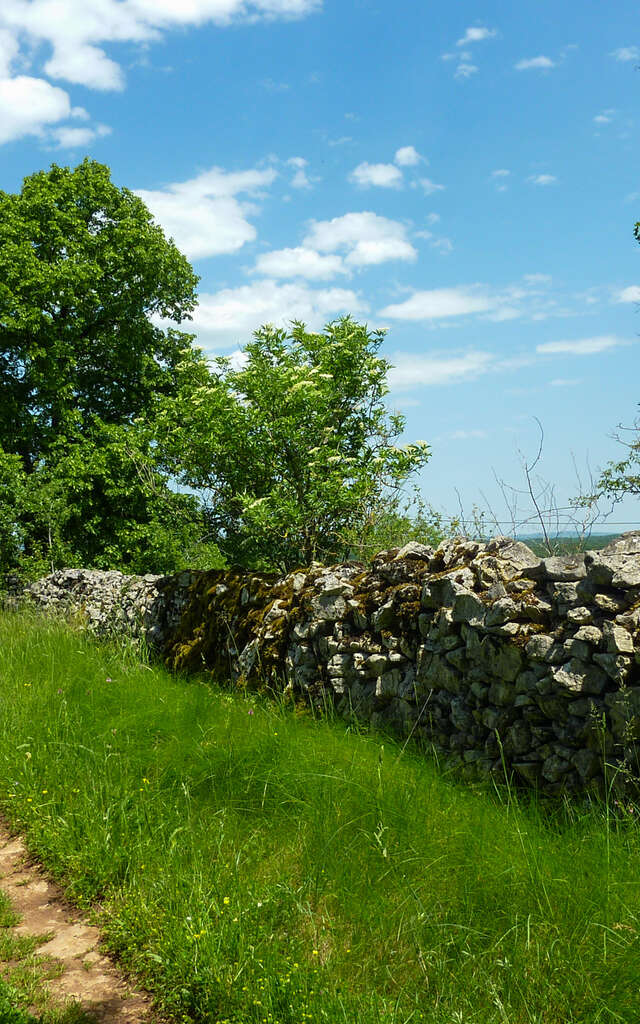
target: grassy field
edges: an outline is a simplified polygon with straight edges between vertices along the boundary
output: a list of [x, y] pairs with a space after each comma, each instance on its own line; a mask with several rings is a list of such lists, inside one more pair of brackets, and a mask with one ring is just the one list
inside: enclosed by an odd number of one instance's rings
[[462, 785], [432, 759], [378, 737], [360, 735], [339, 723], [319, 722], [258, 698], [217, 689], [201, 680], [175, 678], [124, 649], [96, 645], [79, 632], [23, 614], [0, 615], [0, 808], [78, 903], [92, 908], [113, 950], [148, 985], [175, 1021], [244, 1024], [410, 1024], [634, 1024], [640, 1016], [640, 831], [634, 806], [553, 805]]

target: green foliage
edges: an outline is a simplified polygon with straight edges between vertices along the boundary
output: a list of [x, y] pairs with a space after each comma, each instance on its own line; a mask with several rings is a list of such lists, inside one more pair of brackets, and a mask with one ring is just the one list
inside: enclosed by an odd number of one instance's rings
[[157, 394], [174, 390], [175, 368], [186, 339], [178, 332], [161, 330], [151, 319], [154, 314], [180, 321], [194, 309], [196, 278], [187, 261], [163, 233], [139, 198], [113, 184], [107, 167], [87, 159], [74, 170], [56, 166], [26, 178], [19, 194], [0, 193], [0, 433], [5, 449], [21, 455], [28, 471], [53, 445], [82, 432], [93, 419], [120, 424], [153, 411]]
[[165, 405], [165, 432], [174, 456], [175, 471], [188, 485], [208, 491], [211, 522], [229, 559], [248, 566], [289, 568], [316, 560], [333, 561], [347, 556], [356, 539], [364, 545], [382, 518], [397, 510], [400, 488], [429, 460], [429, 447], [422, 441], [400, 447], [395, 444], [404, 429], [404, 418], [386, 409], [388, 363], [377, 354], [384, 335], [345, 317], [327, 325], [323, 333], [311, 333], [297, 321], [289, 332], [265, 325], [244, 348], [244, 362], [238, 370], [228, 359], [218, 358], [210, 371], [204, 361], [188, 357], [183, 366], [183, 386], [177, 400]]
[[452, 531], [452, 526], [444, 521], [441, 515], [422, 501], [418, 495], [412, 500], [389, 500], [387, 506], [376, 513], [369, 531], [346, 532], [345, 536], [350, 545], [352, 556], [359, 561], [370, 562], [379, 551], [403, 546], [412, 540], [436, 548]]
[[108, 167], [86, 160], [74, 170], [56, 166], [26, 178], [19, 194], [0, 193], [0, 569], [20, 568], [32, 576], [66, 564], [128, 569], [133, 572], [168, 571], [179, 567], [194, 549], [206, 530], [198, 501], [191, 495], [176, 494], [170, 486], [155, 425], [158, 403], [177, 389], [177, 368], [191, 349], [192, 336], [159, 328], [154, 318], [167, 316], [180, 323], [194, 309], [197, 277], [136, 195], [111, 183]]
[[596, 490], [591, 500], [604, 496], [616, 502], [621, 500], [628, 495], [640, 496], [640, 418], [629, 428], [620, 427], [620, 432], [614, 435], [616, 440], [627, 449], [626, 457], [618, 461], [610, 461], [601, 474], [596, 484]]
[[172, 1020], [240, 1024], [356, 1021], [360, 1024], [495, 1024], [629, 1024], [637, 1019], [640, 966], [640, 825], [634, 804], [553, 803], [461, 784], [422, 753], [336, 722], [315, 722], [282, 706], [184, 681], [48, 620], [0, 615], [0, 807], [72, 895], [96, 912], [110, 948], [145, 982]]

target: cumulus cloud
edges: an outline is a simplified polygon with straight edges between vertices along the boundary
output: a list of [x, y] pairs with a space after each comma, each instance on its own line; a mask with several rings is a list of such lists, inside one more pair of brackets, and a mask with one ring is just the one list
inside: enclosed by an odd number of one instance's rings
[[533, 69], [550, 69], [556, 67], [556, 63], [549, 57], [543, 55], [533, 58], [523, 59], [515, 64], [515, 69], [519, 71]]
[[417, 354], [399, 352], [392, 355], [390, 359], [392, 367], [389, 373], [389, 384], [393, 391], [405, 391], [424, 386], [434, 386], [457, 383], [467, 379], [474, 379], [492, 368], [495, 359], [490, 353], [481, 351], [472, 351], [458, 355], [433, 353]]
[[463, 46], [497, 36], [497, 30], [484, 27], [468, 27], [464, 36], [457, 41], [456, 46]]
[[430, 195], [437, 192], [442, 191], [447, 187], [445, 186], [434, 182], [428, 178], [420, 178], [418, 181], [418, 185], [423, 189], [426, 195]]
[[[98, 89], [121, 89], [125, 83], [122, 69], [105, 51], [104, 46], [111, 43], [147, 43], [161, 38], [163, 31], [176, 27], [198, 26], [208, 22], [221, 26], [247, 21], [300, 18], [320, 8], [322, 0], [90, 0], [29, 0], [5, 0], [0, 9], [0, 30], [16, 38], [25, 38], [28, 52], [44, 43], [53, 51], [44, 68], [49, 76]], [[2, 52], [6, 52], [6, 42], [0, 45]]]
[[312, 188], [312, 182], [307, 175], [306, 168], [308, 165], [308, 161], [301, 157], [292, 157], [286, 161], [287, 165], [295, 169], [294, 175], [290, 183], [292, 187], [299, 189], [307, 189]]
[[597, 337], [569, 340], [564, 340], [544, 343], [536, 346], [536, 353], [543, 354], [591, 355], [630, 344], [628, 340], [614, 336], [606, 335]]
[[633, 302], [640, 302], [640, 286], [629, 286], [617, 292], [615, 297], [615, 301], [620, 303]]
[[191, 260], [235, 252], [246, 243], [255, 239], [256, 230], [247, 217], [256, 211], [255, 204], [241, 201], [236, 197], [240, 194], [259, 195], [264, 188], [272, 183], [277, 175], [272, 168], [229, 173], [216, 167], [184, 182], [171, 184], [160, 190], [137, 190], [136, 194], [140, 196], [169, 236], [173, 238], [178, 246]]
[[424, 321], [463, 316], [476, 313], [487, 313], [495, 306], [495, 300], [476, 286], [466, 287], [465, 286], [417, 291], [410, 297], [402, 302], [388, 305], [379, 312], [382, 318], [411, 321]]
[[399, 166], [415, 166], [420, 162], [425, 160], [425, 158], [420, 156], [414, 146], [406, 146], [398, 149], [395, 154], [394, 161]]
[[327, 280], [339, 274], [349, 273], [340, 255], [332, 254], [322, 254], [313, 249], [302, 246], [271, 251], [260, 255], [252, 272], [269, 278], [292, 278], [301, 277], [312, 280]]
[[630, 62], [640, 60], [640, 49], [636, 46], [628, 46], [626, 47], [621, 47], [611, 52], [610, 56], [621, 62]]
[[[522, 318], [534, 320], [553, 315], [561, 315], [563, 311], [557, 307], [554, 297], [546, 292], [546, 288], [552, 280], [544, 275], [529, 275], [519, 281], [497, 290], [484, 283], [466, 284], [430, 290], [417, 290], [401, 302], [390, 304], [380, 311], [379, 317], [408, 321], [437, 322], [443, 320], [451, 321], [471, 315], [493, 322], [501, 322]], [[430, 243], [446, 253], [449, 247], [440, 245], [437, 239]]]
[[454, 75], [455, 78], [461, 78], [466, 79], [477, 73], [479, 69], [478, 66], [465, 62], [460, 62], [456, 68]]
[[72, 112], [69, 96], [65, 91], [52, 85], [43, 79], [22, 75], [11, 78], [0, 79], [0, 144], [29, 135], [41, 136], [46, 128], [70, 117]]
[[19, 47], [17, 39], [14, 35], [7, 30], [0, 28], [0, 78], [8, 77], [13, 63], [19, 52]]
[[615, 108], [609, 108], [593, 118], [593, 122], [599, 125], [603, 124], [607, 124], [611, 122], [616, 112]]
[[105, 125], [99, 124], [95, 128], [85, 127], [63, 126], [53, 130], [53, 137], [60, 148], [74, 149], [88, 147], [97, 137], [105, 137], [111, 133], [111, 129]]
[[359, 267], [378, 264], [391, 260], [414, 260], [418, 253], [408, 240], [405, 225], [369, 211], [351, 213], [325, 221], [313, 221], [303, 242], [304, 246], [322, 252], [345, 252], [345, 264], [350, 267]]
[[558, 179], [553, 175], [545, 174], [530, 175], [526, 180], [530, 183], [539, 186], [547, 186], [556, 183]]
[[327, 320], [349, 312], [359, 315], [367, 313], [367, 305], [355, 291], [338, 288], [314, 289], [304, 282], [280, 283], [270, 279], [263, 279], [242, 287], [223, 289], [215, 293], [202, 294], [189, 327], [197, 336], [199, 344], [210, 350], [244, 344], [259, 326], [269, 322], [277, 326], [286, 326], [294, 319], [303, 321], [313, 330], [320, 329]]
[[375, 186], [389, 188], [400, 188], [403, 183], [403, 176], [398, 167], [392, 164], [370, 164], [364, 161], [354, 169], [349, 176], [349, 180], [362, 187]]

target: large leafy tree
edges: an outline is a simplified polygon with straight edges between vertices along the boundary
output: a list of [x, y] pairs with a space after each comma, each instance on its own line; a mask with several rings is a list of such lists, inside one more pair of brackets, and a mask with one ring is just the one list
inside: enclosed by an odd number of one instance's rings
[[26, 178], [19, 194], [0, 193], [0, 436], [4, 449], [21, 456], [27, 473], [63, 437], [85, 432], [95, 417], [106, 423], [122, 424], [153, 411], [157, 393], [171, 393], [175, 383], [175, 368], [186, 339], [180, 332], [162, 330], [154, 321], [154, 314], [179, 322], [195, 308], [197, 279], [187, 261], [154, 221], [143, 202], [131, 192], [112, 183], [108, 167], [87, 159], [75, 169], [55, 166]]
[[177, 390], [177, 368], [192, 349], [192, 336], [158, 325], [163, 316], [179, 323], [195, 308], [197, 279], [186, 259], [164, 235], [141, 200], [128, 190], [115, 185], [106, 166], [87, 160], [74, 169], [55, 166], [26, 178], [19, 194], [0, 193], [0, 555], [5, 568], [25, 560], [33, 565], [85, 564], [142, 569], [172, 569], [202, 525], [195, 499], [172, 493], [154, 420], [160, 402]]
[[382, 516], [394, 515], [402, 488], [429, 458], [429, 447], [422, 441], [402, 446], [396, 444], [404, 428], [404, 417], [386, 409], [388, 363], [378, 353], [384, 335], [345, 317], [327, 325], [322, 333], [309, 333], [303, 323], [294, 323], [290, 332], [270, 326], [261, 327], [246, 346], [239, 368], [226, 358], [217, 358], [210, 369], [205, 360], [189, 358], [182, 366], [182, 393], [165, 407], [165, 433], [174, 458], [175, 473], [192, 487], [202, 489], [207, 495], [211, 527], [228, 558], [246, 565], [288, 568], [315, 560], [330, 561], [346, 556], [374, 531]]

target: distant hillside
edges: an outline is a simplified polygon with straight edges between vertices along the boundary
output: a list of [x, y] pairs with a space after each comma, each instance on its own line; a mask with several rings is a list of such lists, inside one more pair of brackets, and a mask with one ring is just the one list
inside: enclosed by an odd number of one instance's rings
[[[552, 537], [551, 542], [555, 554], [570, 554], [577, 551], [601, 549], [620, 536], [619, 532], [607, 534], [594, 534], [586, 538], [578, 538], [574, 536], [566, 536]], [[539, 535], [531, 536], [521, 535], [517, 538], [522, 541], [539, 556], [545, 556], [549, 553], [543, 538]]]

